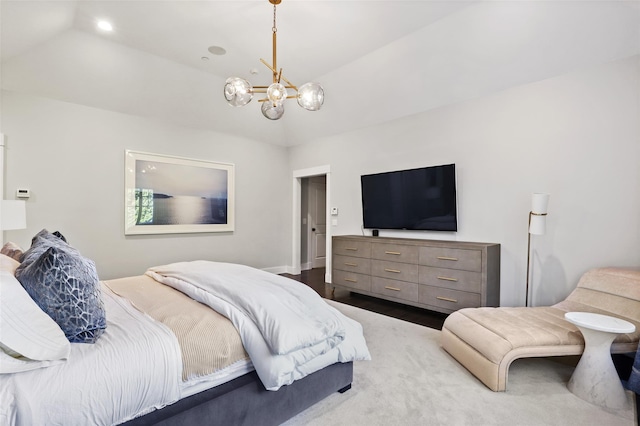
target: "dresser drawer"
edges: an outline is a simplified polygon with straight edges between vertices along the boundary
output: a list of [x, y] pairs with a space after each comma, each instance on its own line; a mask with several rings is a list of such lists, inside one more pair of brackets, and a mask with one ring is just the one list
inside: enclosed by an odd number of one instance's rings
[[332, 247], [333, 254], [367, 258], [371, 257], [371, 243], [367, 241], [356, 241], [341, 239], [334, 239]]
[[371, 271], [371, 263], [370, 259], [366, 258], [350, 257], [352, 256], [333, 255], [333, 267], [339, 270], [357, 273], [365, 274], [369, 275]]
[[390, 244], [373, 242], [371, 248], [371, 258], [374, 259], [410, 263], [417, 263], [419, 256], [419, 247], [415, 246], [398, 244]]
[[478, 250], [436, 247], [420, 247], [420, 264], [422, 265], [453, 269], [482, 272], [482, 252]]
[[477, 307], [481, 306], [481, 297], [479, 293], [472, 293], [432, 286], [420, 285], [419, 292], [419, 303], [426, 304], [435, 307], [441, 308], [450, 312], [460, 309], [470, 307]]
[[338, 270], [334, 270], [332, 274], [332, 284], [339, 285], [355, 289], [360, 290], [370, 291], [371, 287], [371, 277], [368, 275], [360, 274]]
[[420, 266], [419, 275], [419, 283], [422, 284], [464, 291], [481, 293], [482, 287], [482, 274], [478, 272], [441, 268], [436, 268], [425, 266]]
[[392, 280], [378, 277], [372, 277], [371, 284], [371, 291], [374, 293], [414, 302], [418, 301], [418, 285], [419, 284]]
[[412, 264], [375, 260], [371, 260], [371, 275], [391, 279], [417, 283], [419, 277], [418, 273], [419, 269], [417, 264]]

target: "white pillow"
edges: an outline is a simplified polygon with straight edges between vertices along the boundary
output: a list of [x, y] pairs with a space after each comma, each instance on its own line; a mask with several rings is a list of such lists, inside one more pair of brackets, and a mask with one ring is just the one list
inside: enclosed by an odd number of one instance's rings
[[12, 264], [6, 260], [10, 258], [0, 254], [0, 373], [11, 373], [45, 367], [59, 362], [53, 363], [49, 361], [60, 361], [68, 358], [70, 350], [70, 344], [60, 327], [45, 313], [38, 306], [31, 298], [11, 272]]

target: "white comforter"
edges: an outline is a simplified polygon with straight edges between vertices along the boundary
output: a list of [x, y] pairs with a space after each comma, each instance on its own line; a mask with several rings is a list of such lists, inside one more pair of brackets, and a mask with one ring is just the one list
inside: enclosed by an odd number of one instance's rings
[[269, 390], [276, 390], [283, 386], [334, 363], [370, 359], [370, 355], [359, 323], [348, 318], [322, 300], [320, 296], [310, 288], [290, 279], [243, 265], [204, 261], [174, 263], [148, 269], [147, 274], [159, 282], [172, 287], [209, 306], [230, 319], [239, 331], [244, 345], [265, 388]]

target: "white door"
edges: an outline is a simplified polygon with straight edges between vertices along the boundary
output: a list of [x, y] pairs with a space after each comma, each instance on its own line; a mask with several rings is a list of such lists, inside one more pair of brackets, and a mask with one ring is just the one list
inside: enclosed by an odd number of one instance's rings
[[309, 190], [309, 225], [308, 227], [310, 234], [308, 239], [309, 243], [309, 257], [313, 268], [325, 267], [326, 263], [326, 232], [327, 226], [326, 219], [326, 176], [310, 177]]

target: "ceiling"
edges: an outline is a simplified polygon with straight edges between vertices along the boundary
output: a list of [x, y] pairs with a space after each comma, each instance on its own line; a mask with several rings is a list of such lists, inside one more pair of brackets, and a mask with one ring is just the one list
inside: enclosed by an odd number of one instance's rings
[[[56, 1], [0, 0], [1, 69], [2, 88], [118, 112], [143, 116], [179, 125], [231, 134], [285, 146], [292, 146], [438, 108], [614, 60], [640, 54], [640, 10], [638, 1], [443, 1], [285, 0], [277, 7], [278, 65], [286, 78], [298, 86], [308, 81], [319, 81], [325, 88], [325, 104], [319, 112], [307, 112], [290, 99], [285, 105], [286, 113], [280, 121], [270, 121], [263, 117], [255, 100], [243, 108], [228, 107], [221, 92], [227, 76], [240, 76], [259, 86], [271, 83], [271, 73], [258, 59], [271, 61], [273, 6], [266, 0], [201, 1], [169, 0]], [[95, 29], [97, 19], [109, 19], [115, 30], [108, 34]], [[226, 49], [226, 55], [212, 55], [207, 49], [212, 45]]]

